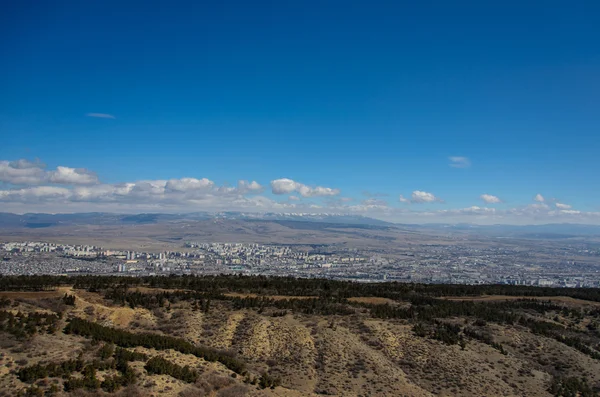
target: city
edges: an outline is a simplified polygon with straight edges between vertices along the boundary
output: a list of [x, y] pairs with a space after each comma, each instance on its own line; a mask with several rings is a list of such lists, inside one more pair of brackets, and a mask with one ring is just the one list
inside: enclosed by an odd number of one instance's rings
[[339, 244], [268, 245], [248, 243], [209, 243], [185, 242], [179, 249], [157, 252], [148, 252], [128, 250], [111, 250], [92, 245], [74, 245], [27, 241], [23, 242], [7, 242], [0, 245], [1, 266], [0, 275], [33, 275], [37, 274], [76, 275], [88, 274], [99, 275], [113, 274], [130, 276], [184, 274], [208, 275], [227, 274], [286, 276], [305, 278], [324, 278], [365, 282], [397, 281], [402, 282], [467, 284], [504, 284], [561, 287], [600, 287], [600, 250], [583, 243], [568, 244], [557, 248], [545, 247], [536, 252], [519, 248], [490, 246], [478, 247], [460, 243], [451, 245], [421, 244], [409, 250], [351, 249]]

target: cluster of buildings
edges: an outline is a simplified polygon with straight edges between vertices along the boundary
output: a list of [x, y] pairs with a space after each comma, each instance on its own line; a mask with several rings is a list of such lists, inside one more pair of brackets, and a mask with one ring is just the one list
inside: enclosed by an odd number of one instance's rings
[[525, 249], [517, 247], [486, 245], [475, 246], [458, 242], [451, 244], [418, 244], [386, 250], [365, 248], [361, 249], [349, 248], [344, 245], [269, 245], [238, 243], [185, 243], [180, 249], [160, 252], [146, 252], [131, 250], [106, 250], [99, 246], [58, 244], [39, 242], [8, 242], [0, 245], [0, 275], [36, 274], [111, 274], [134, 275], [205, 274], [235, 273], [303, 277], [315, 277], [372, 282], [390, 281], [432, 283], [529, 285], [563, 287], [600, 287], [600, 251], [581, 244], [574, 244], [555, 247], [546, 245]]
[[358, 265], [368, 261], [367, 257], [351, 253], [324, 253], [303, 247], [295, 247], [280, 245], [268, 245], [233, 243], [212, 243], [208, 244], [192, 243], [186, 243], [186, 247], [193, 248], [196, 254], [214, 264], [226, 266], [231, 270], [246, 271], [256, 271], [262, 274], [268, 274], [274, 269], [280, 271], [293, 271], [299, 269], [324, 269], [348, 267], [352, 265]]

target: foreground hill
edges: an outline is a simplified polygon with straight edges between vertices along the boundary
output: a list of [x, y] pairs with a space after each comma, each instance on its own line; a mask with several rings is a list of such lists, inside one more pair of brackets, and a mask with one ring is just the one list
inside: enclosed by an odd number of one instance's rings
[[563, 290], [522, 287], [379, 284], [365, 284], [284, 278], [222, 276], [145, 278], [91, 277], [72, 278], [44, 277], [1, 278], [0, 341], [0, 395], [93, 395], [113, 392], [121, 395], [226, 396], [303, 396], [326, 395], [351, 396], [509, 396], [596, 395], [600, 382], [600, 291], [591, 289]]

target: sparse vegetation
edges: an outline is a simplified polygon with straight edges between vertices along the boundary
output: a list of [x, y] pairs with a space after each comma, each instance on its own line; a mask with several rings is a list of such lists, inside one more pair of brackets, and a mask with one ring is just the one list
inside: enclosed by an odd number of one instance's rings
[[[323, 280], [230, 276], [141, 278], [83, 277], [70, 279], [78, 288], [65, 287], [61, 277], [54, 287], [48, 280], [34, 279], [29, 286], [22, 277], [12, 283], [28, 291], [27, 299], [5, 300], [0, 315], [0, 328], [6, 339], [0, 341], [0, 362], [10, 373], [0, 380], [0, 385], [8, 385], [8, 379], [26, 383], [20, 395], [55, 395], [59, 393], [129, 393], [177, 395], [230, 395], [284, 386], [293, 390], [313, 384], [311, 391], [344, 395], [361, 390], [360, 395], [399, 395], [409, 388], [419, 395], [419, 390], [458, 395], [527, 395], [531, 389], [538, 395], [593, 396], [600, 384], [600, 309], [595, 303], [587, 305], [525, 298], [547, 290], [528, 287], [516, 289], [518, 298], [502, 300], [453, 300], [440, 298], [478, 290], [467, 286], [429, 286], [389, 283], [369, 285]], [[35, 300], [36, 289], [46, 290], [59, 288], [56, 294]], [[347, 299], [359, 295], [358, 290], [370, 299]], [[394, 383], [382, 383], [379, 379], [395, 379]], [[0, 276], [0, 284], [9, 282]], [[61, 345], [52, 347], [54, 339]]]
[[187, 354], [191, 354], [209, 361], [219, 361], [231, 370], [241, 373], [244, 371], [244, 363], [237, 359], [229, 355], [212, 349], [195, 346], [185, 340], [156, 334], [144, 333], [138, 334], [118, 329], [107, 327], [78, 318], [73, 318], [67, 325], [63, 331], [68, 334], [71, 333], [109, 342], [122, 347], [131, 347], [142, 346], [148, 348], [153, 348], [159, 350], [172, 349]]

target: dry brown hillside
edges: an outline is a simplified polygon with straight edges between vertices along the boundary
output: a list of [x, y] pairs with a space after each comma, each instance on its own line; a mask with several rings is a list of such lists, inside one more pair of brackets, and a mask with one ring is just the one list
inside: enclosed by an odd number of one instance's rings
[[[14, 319], [6, 319], [0, 337], [0, 395], [106, 395], [107, 380], [124, 376], [118, 365], [111, 364], [117, 356], [102, 357], [102, 351], [113, 347], [106, 336], [94, 337], [78, 331], [64, 332], [75, 317], [102, 326], [104, 330], [123, 330], [136, 335], [147, 333], [177, 338], [193, 346], [206, 347], [244, 363], [244, 370], [239, 370], [218, 360], [212, 361], [181, 349], [122, 345], [122, 349], [141, 354], [127, 364], [133, 380], [112, 392], [122, 395], [162, 396], [303, 396], [326, 395], [349, 396], [542, 396], [561, 395], [556, 389], [557, 379], [586, 379], [584, 387], [600, 385], [600, 359], [554, 337], [542, 335], [523, 325], [484, 321], [471, 316], [453, 316], [426, 323], [398, 318], [379, 318], [369, 304], [356, 299], [342, 314], [307, 313], [300, 310], [269, 306], [239, 308], [241, 301], [213, 298], [204, 302], [172, 296], [157, 308], [147, 304], [120, 304], [98, 292], [62, 287], [51, 293], [4, 294], [2, 310]], [[566, 310], [539, 314], [523, 308], [523, 315], [544, 320], [554, 325], [577, 328], [594, 352], [598, 347], [585, 331], [597, 319], [592, 317], [573, 318]], [[51, 363], [61, 363], [79, 359], [85, 366], [69, 374], [45, 374], [41, 369]], [[170, 373], [151, 373], [146, 362], [151, 359], [187, 371], [174, 376]], [[143, 294], [149, 302], [160, 293], [168, 295], [170, 290], [132, 289], [127, 292]], [[31, 325], [36, 312], [47, 315], [60, 314], [53, 329], [49, 329], [50, 320], [39, 320], [37, 325]], [[458, 342], [454, 342], [443, 332], [457, 328]], [[569, 310], [577, 310], [578, 301], [561, 302]], [[24, 369], [43, 372], [25, 380]], [[16, 330], [19, 320], [24, 324], [25, 335]], [[469, 331], [485, 335], [487, 339], [467, 335]], [[403, 308], [411, 304], [398, 302], [394, 307]], [[95, 361], [95, 369], [85, 369]], [[77, 386], [86, 379], [92, 383]]]

